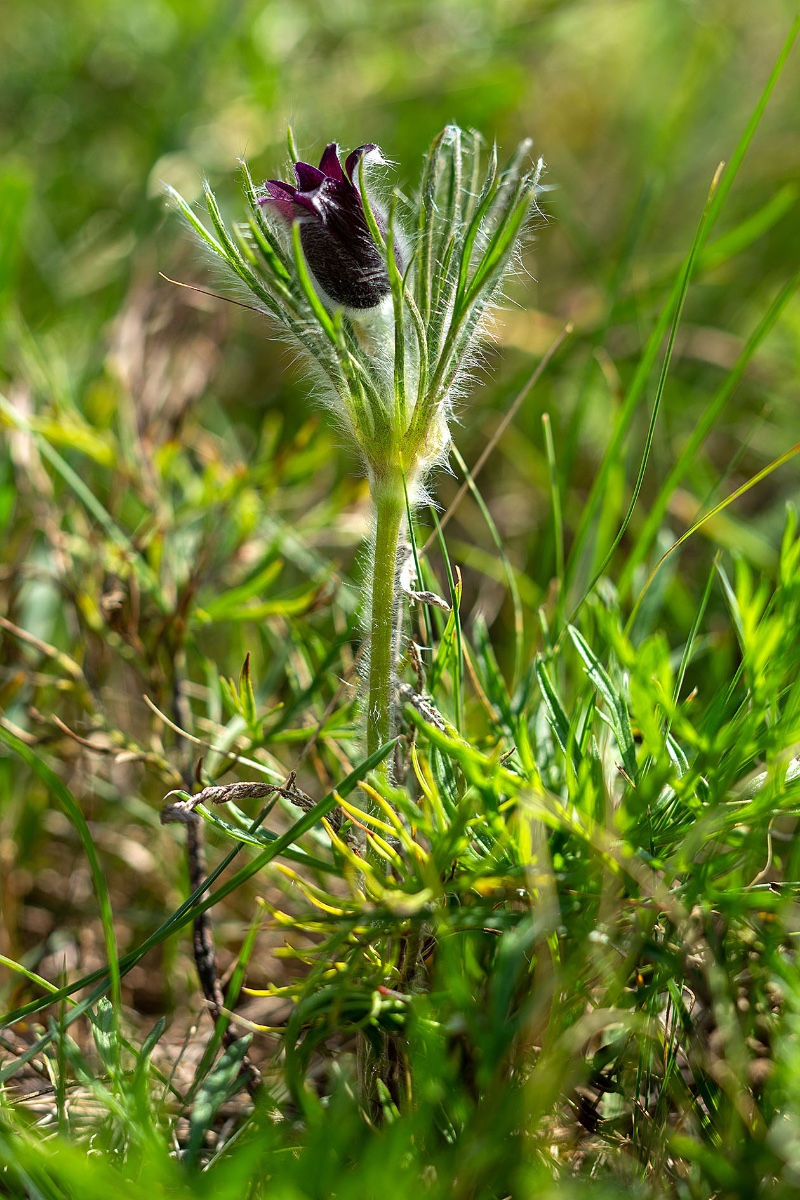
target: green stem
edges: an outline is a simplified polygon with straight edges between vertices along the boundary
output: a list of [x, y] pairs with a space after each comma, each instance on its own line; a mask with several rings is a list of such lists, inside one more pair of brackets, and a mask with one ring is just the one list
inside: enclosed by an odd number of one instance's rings
[[[375, 535], [371, 587], [370, 628], [370, 653], [368, 683], [367, 750], [368, 754], [386, 743], [392, 735], [395, 670], [395, 617], [397, 597], [397, 562], [399, 541], [405, 520], [406, 508], [402, 475], [393, 473], [373, 482], [373, 499], [375, 514]], [[389, 771], [385, 759], [381, 769]]]
[[[406, 500], [402, 474], [390, 468], [371, 482], [375, 519], [369, 619], [369, 658], [367, 712], [367, 752], [384, 745], [392, 736], [395, 680], [395, 622], [397, 607], [397, 573], [399, 541], [406, 517]], [[378, 1082], [384, 1079], [388, 1070], [386, 1038], [382, 1037], [383, 1051], [378, 1051], [366, 1033], [361, 1030], [357, 1039], [357, 1066], [360, 1102], [371, 1120], [379, 1123], [382, 1119]], [[388, 776], [392, 769], [385, 758], [378, 769]]]

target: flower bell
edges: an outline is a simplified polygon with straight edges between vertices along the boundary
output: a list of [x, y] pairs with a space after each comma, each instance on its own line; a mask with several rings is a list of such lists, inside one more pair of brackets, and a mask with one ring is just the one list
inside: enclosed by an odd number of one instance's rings
[[[341, 168], [337, 143], [331, 143], [325, 149], [318, 168], [303, 162], [294, 163], [296, 186], [277, 180], [268, 180], [265, 185], [266, 193], [259, 196], [258, 203], [265, 212], [271, 212], [287, 225], [299, 222], [301, 243], [305, 259], [321, 297], [328, 307], [362, 312], [379, 306], [391, 293], [389, 277], [383, 257], [370, 232], [360, 191], [353, 178], [362, 158], [382, 161], [377, 145], [366, 144], [352, 151]], [[385, 233], [385, 224], [379, 211], [370, 205], [380, 232]]]

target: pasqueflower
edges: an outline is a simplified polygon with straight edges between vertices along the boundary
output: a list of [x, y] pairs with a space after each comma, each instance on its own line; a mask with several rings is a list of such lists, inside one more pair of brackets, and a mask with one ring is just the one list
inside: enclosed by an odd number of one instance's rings
[[[277, 180], [268, 180], [258, 201], [263, 211], [275, 214], [290, 227], [297, 220], [303, 253], [318, 290], [329, 308], [339, 307], [359, 311], [377, 307], [392, 291], [384, 258], [369, 229], [359, 188], [353, 177], [362, 158], [382, 160], [377, 146], [367, 143], [348, 154], [342, 169], [336, 142], [325, 148], [318, 168], [301, 161], [294, 164], [296, 186]], [[372, 210], [379, 228], [385, 236], [385, 223], [379, 210], [373, 203]]]
[[452, 403], [475, 361], [476, 347], [517, 252], [521, 234], [534, 207], [542, 163], [529, 159], [530, 143], [524, 142], [502, 170], [494, 149], [486, 156], [479, 135], [450, 125], [434, 141], [424, 163], [420, 187], [414, 202], [395, 191], [385, 211], [366, 189], [366, 166], [382, 159], [376, 145], [360, 145], [341, 166], [336, 143], [326, 146], [318, 169], [305, 162], [294, 162], [295, 185], [272, 179], [257, 189], [243, 163], [249, 206], [247, 223], [227, 227], [211, 190], [205, 194], [213, 230], [208, 229], [184, 200], [173, 192], [178, 207], [209, 248], [230, 267], [282, 329], [307, 354], [318, 393], [359, 448], [369, 477], [374, 513], [370, 579], [365, 600], [365, 626], [369, 642], [366, 669], [366, 742], [370, 754], [385, 746], [394, 732], [399, 608], [398, 547], [405, 533], [408, 508], [423, 500], [426, 475], [447, 453]]

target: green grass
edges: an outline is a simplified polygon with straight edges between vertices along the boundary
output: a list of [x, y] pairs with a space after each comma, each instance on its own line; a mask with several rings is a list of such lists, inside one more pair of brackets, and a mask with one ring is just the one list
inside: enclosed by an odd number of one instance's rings
[[[794, 15], [789, 5], [566, 4], [474, 6], [458, 19], [448, 4], [326, 7], [153, 5], [138, 26], [123, 9], [9, 6], [0, 106], [23, 115], [3, 143], [2, 380], [0, 467], [0, 1193], [22, 1198], [265, 1196], [271, 1200], [547, 1197], [794, 1197], [800, 1177], [800, 991], [797, 966], [800, 790], [800, 529], [796, 512], [798, 277]], [[491, 367], [460, 405], [455, 476], [433, 480], [443, 510], [414, 517], [421, 586], [454, 603], [451, 613], [418, 602], [406, 612], [431, 699], [403, 707], [394, 786], [365, 757], [356, 684], [367, 492], [302, 380], [251, 314], [160, 282], [157, 271], [215, 290], [178, 225], [146, 191], [151, 172], [182, 188], [194, 162], [238, 219], [234, 160], [249, 130], [259, 178], [276, 171], [286, 116], [303, 143], [381, 141], [410, 189], [421, 149], [446, 118], [478, 125], [507, 144], [533, 131], [556, 185], [527, 266], [540, 283], [518, 280]], [[201, 887], [187, 877], [184, 827], [159, 822], [166, 796], [242, 780], [263, 785], [200, 809], [209, 863]], [[202, 913], [211, 915], [224, 1003], [214, 1019], [198, 988], [190, 930]], [[468, 473], [566, 322], [574, 324], [479, 472]], [[358, 1038], [389, 1064], [369, 1115], [356, 1098]], [[263, 1080], [253, 1099], [239, 1066], [245, 1053]], [[419, 691], [412, 655], [401, 677]], [[469, 487], [444, 521], [462, 479]]]

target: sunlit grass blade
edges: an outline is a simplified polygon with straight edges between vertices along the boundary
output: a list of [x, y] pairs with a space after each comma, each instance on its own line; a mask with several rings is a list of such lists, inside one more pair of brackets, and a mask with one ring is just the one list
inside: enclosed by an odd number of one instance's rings
[[456, 728], [461, 732], [463, 725], [463, 692], [464, 662], [460, 607], [462, 589], [460, 580], [456, 582], [443, 534], [439, 525], [438, 516], [434, 508], [431, 508], [431, 515], [438, 534], [441, 551], [445, 566], [450, 594], [451, 611], [448, 623], [452, 620], [455, 637], [455, 653], [452, 659], [453, 665], [453, 696]]
[[[678, 275], [647, 342], [632, 383], [629, 388], [612, 437], [593, 485], [575, 537], [567, 570], [569, 583], [573, 579], [605, 488], [608, 472], [616, 461], [656, 359], [659, 347], [671, 324], [675, 326], [674, 313], [680, 301], [686, 275], [685, 269]], [[726, 168], [722, 173], [708, 203], [692, 252], [696, 257], [702, 250], [717, 220], [763, 115], [770, 97], [784, 69], [790, 52], [800, 30], [800, 15], [797, 15], [756, 105]], [[595, 579], [602, 573], [602, 569], [594, 572]]]
[[514, 613], [514, 637], [515, 651], [511, 690], [515, 691], [522, 674], [524, 647], [524, 613], [515, 571], [509, 559], [502, 539], [482, 495], [458, 449], [453, 447], [453, 455], [465, 476], [465, 483], [478, 506], [491, 537], [501, 563], [511, 599]]
[[604, 554], [581, 598], [573, 608], [569, 618], [569, 624], [573, 622], [585, 599], [592, 591], [606, 569], [625, 534], [637, 503], [643, 484], [673, 353], [678, 329], [699, 251], [706, 236], [712, 210], [713, 201], [721, 175], [721, 167], [713, 179], [704, 210], [682, 273], [674, 307], [669, 335], [651, 412], [645, 443], [637, 476], [628, 506], [617, 533], [611, 545]]
[[635, 602], [626, 628], [631, 626], [642, 602], [658, 571], [667, 558], [678, 549], [706, 523], [794, 457], [800, 452], [800, 442], [759, 471], [692, 525], [661, 557], [655, 565]]
[[800, 272], [797, 272], [781, 290], [748, 340], [737, 361], [722, 386], [698, 419], [654, 500], [649, 505], [644, 524], [629, 553], [620, 577], [619, 590], [624, 595], [630, 586], [634, 572], [646, 554], [659, 528], [675, 489], [687, 473], [702, 443], [716, 424], [758, 349], [771, 331], [800, 285]]
[[564, 533], [560, 488], [550, 417], [545, 412], [542, 416], [542, 425], [549, 476], [553, 522], [553, 532], [555, 552], [556, 577], [559, 585], [559, 600], [563, 597], [565, 580], [564, 569], [565, 564]]

